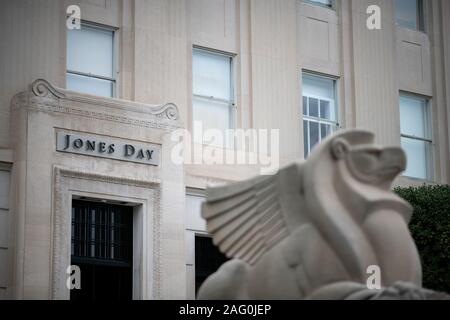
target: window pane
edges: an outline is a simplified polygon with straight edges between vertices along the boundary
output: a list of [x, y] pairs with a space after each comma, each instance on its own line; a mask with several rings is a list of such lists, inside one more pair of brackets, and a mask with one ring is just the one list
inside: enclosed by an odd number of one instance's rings
[[395, 0], [395, 7], [396, 23], [400, 26], [416, 30], [418, 29], [418, 0]]
[[415, 98], [407, 96], [400, 96], [400, 117], [401, 133], [404, 134], [423, 138], [427, 138], [426, 127], [426, 100], [419, 98]]
[[90, 73], [107, 77], [113, 77], [113, 31], [106, 30], [81, 24], [81, 29], [67, 30], [67, 69], [86, 73]]
[[407, 156], [407, 167], [404, 173], [402, 173], [406, 176], [422, 179], [427, 179], [427, 142], [401, 137], [401, 144]]
[[326, 124], [322, 124], [320, 125], [321, 131], [320, 129], [321, 133], [321, 139], [325, 139], [330, 133], [331, 135], [332, 129], [331, 125]]
[[307, 103], [308, 99], [307, 97], [303, 96], [303, 115], [308, 115], [307, 107]]
[[309, 122], [310, 144], [310, 149], [312, 150], [315, 145], [319, 142], [319, 124], [316, 122]]
[[307, 96], [311, 96], [333, 100], [335, 99], [334, 86], [334, 80], [318, 76], [315, 76], [307, 74], [303, 74], [302, 80], [303, 82], [303, 95]]
[[326, 100], [320, 100], [320, 118], [334, 121], [335, 119], [335, 115], [334, 108], [331, 102]]
[[[231, 113], [229, 105], [223, 103], [219, 103], [212, 101], [193, 97], [193, 117], [194, 121], [202, 121], [203, 132], [209, 129], [217, 129], [221, 131], [225, 139], [225, 130], [230, 128]], [[195, 131], [194, 133], [194, 138], [196, 138], [196, 142], [200, 142]], [[204, 141], [204, 143], [209, 143], [208, 141]]]
[[83, 76], [67, 73], [66, 85], [67, 89], [75, 91], [82, 92], [99, 96], [112, 97], [113, 87], [113, 82], [111, 81], [98, 79], [90, 77]]
[[319, 103], [318, 99], [313, 98], [309, 98], [309, 116], [314, 117], [319, 117], [318, 104]]
[[309, 153], [308, 146], [308, 138], [309, 140], [308, 134], [309, 130], [308, 129], [308, 121], [304, 120], [303, 123], [303, 134], [304, 142], [303, 140], [304, 146], [304, 158], [308, 158], [307, 157]]
[[231, 100], [231, 58], [223, 55], [210, 53], [198, 50], [193, 50], [193, 94], [223, 99], [227, 100]]

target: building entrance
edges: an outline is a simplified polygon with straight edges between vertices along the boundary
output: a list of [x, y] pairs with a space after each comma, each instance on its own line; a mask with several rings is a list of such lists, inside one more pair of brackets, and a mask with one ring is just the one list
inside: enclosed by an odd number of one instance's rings
[[79, 200], [72, 200], [71, 255], [71, 264], [79, 266], [81, 271], [81, 289], [71, 289], [70, 300], [132, 300], [132, 287], [133, 229], [133, 207], [98, 202]]

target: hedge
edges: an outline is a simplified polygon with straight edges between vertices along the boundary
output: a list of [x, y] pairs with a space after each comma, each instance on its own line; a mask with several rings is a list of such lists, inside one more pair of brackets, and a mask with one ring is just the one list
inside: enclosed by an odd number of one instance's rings
[[410, 203], [414, 209], [412, 217], [409, 226], [412, 236], [417, 246], [422, 261], [423, 277], [423, 287], [439, 291], [450, 292], [450, 185], [425, 185], [420, 187], [396, 188], [394, 190], [398, 195]]

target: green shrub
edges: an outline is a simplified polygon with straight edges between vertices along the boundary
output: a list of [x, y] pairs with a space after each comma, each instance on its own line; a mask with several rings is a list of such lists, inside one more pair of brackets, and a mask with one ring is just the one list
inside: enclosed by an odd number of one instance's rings
[[425, 185], [420, 187], [396, 188], [394, 190], [398, 195], [410, 203], [414, 209], [411, 221], [409, 227], [418, 249], [421, 258], [423, 271], [423, 287], [439, 291], [450, 292], [450, 185]]

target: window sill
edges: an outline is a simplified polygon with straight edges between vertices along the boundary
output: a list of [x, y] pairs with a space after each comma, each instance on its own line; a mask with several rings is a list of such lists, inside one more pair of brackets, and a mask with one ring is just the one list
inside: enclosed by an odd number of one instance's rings
[[407, 33], [411, 35], [415, 34], [417, 36], [421, 36], [421, 37], [425, 36], [428, 37], [428, 33], [427, 32], [423, 30], [413, 29], [396, 24], [395, 25], [397, 30], [403, 33]]

